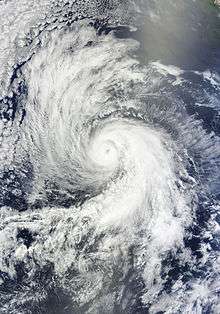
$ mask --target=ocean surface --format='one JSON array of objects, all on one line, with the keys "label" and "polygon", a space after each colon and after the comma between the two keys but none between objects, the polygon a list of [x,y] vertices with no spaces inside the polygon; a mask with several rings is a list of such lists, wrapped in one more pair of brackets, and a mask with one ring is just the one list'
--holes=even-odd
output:
[{"label": "ocean surface", "polygon": [[210,0],[62,0],[0,0],[0,314],[171,314],[220,314],[220,9]]}]

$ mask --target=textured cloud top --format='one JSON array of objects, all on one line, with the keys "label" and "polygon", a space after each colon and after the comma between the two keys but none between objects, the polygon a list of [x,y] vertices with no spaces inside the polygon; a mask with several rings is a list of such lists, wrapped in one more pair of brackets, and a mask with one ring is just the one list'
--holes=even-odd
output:
[{"label": "textured cloud top", "polygon": [[[217,114],[219,110],[220,81],[218,71],[209,66],[204,69],[181,67],[177,64],[170,64],[151,57],[152,51],[156,55],[155,47],[146,51],[146,40],[161,38],[162,25],[168,34],[180,11],[191,6],[193,14],[196,5],[186,1],[177,5],[169,4],[165,11],[160,1],[20,1],[16,4],[12,1],[2,1],[0,5],[1,33],[0,37],[1,127],[0,176],[1,180],[0,261],[0,313],[178,313],[218,313],[219,273],[219,180],[220,150]],[[202,116],[203,110],[208,110],[211,123]],[[143,37],[149,33],[148,22],[152,37]],[[157,26],[160,31],[155,35],[153,31]],[[169,21],[169,11],[175,19]]]}]

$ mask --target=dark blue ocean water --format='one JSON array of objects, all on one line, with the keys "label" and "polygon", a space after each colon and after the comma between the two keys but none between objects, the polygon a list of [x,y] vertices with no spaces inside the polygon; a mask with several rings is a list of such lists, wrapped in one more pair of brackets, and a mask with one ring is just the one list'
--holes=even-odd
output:
[{"label": "dark blue ocean water", "polygon": [[[209,1],[195,1],[179,1],[175,3],[168,1],[143,1],[140,6],[143,11],[134,13],[135,18],[130,25],[115,25],[94,17],[87,20],[97,30],[97,37],[113,33],[116,38],[132,38],[138,41],[140,46],[135,56],[143,67],[155,62],[166,67],[162,69],[164,77],[160,84],[158,98],[166,103],[171,100],[184,109],[187,115],[200,122],[205,133],[214,138],[219,138],[220,134],[220,10]],[[200,152],[192,152],[192,162],[187,165],[188,173],[203,185],[210,187],[207,191],[201,190],[197,192],[196,206],[192,223],[187,229],[184,239],[185,248],[189,249],[195,262],[193,266],[191,262],[183,259],[181,249],[169,253],[162,261],[162,266],[160,275],[164,283],[160,294],[170,294],[175,283],[180,278],[185,286],[190,286],[191,282],[197,280],[202,282],[213,275],[209,259],[207,263],[200,262],[204,256],[201,248],[204,243],[209,245],[214,257],[220,251],[220,240],[216,235],[211,239],[207,238],[206,231],[212,215],[219,224],[219,214],[214,209],[220,198],[220,182],[217,178],[211,182],[207,181],[212,167],[219,169],[220,158],[217,151],[213,164],[200,164],[201,160]],[[58,207],[67,208],[85,203],[92,195],[91,191],[78,190],[73,196],[67,191],[61,191],[56,184],[46,182],[45,186],[50,185],[45,198],[40,198],[30,203],[30,197],[34,176],[33,165],[27,155],[22,164],[15,159],[15,168],[2,171],[0,185],[1,189],[0,202],[1,207],[8,207],[18,213],[22,213],[28,210],[38,210],[44,207]],[[92,301],[81,306],[74,301],[74,297],[70,296],[68,290],[58,285],[53,263],[48,262],[45,266],[35,264],[36,270],[32,279],[38,290],[45,288],[44,295],[41,300],[35,300],[30,297],[31,302],[20,302],[18,313],[49,313],[58,314],[89,313]],[[145,304],[142,297],[146,286],[141,274],[133,265],[134,253],[131,246],[128,258],[131,266],[126,276],[122,278],[116,268],[109,294],[117,290],[117,280],[125,286],[120,300],[111,309],[101,313],[175,313],[165,311],[151,312],[150,309],[155,300]],[[23,67],[29,62],[34,54],[38,53],[38,49],[22,62],[15,63],[11,74],[10,87],[21,76],[17,89],[1,100],[2,114],[1,118],[10,122],[20,126],[24,123],[27,117],[25,103],[28,93],[27,83],[22,78]],[[34,292],[28,279],[25,262],[21,261],[16,264],[16,276],[12,279],[5,270],[0,270],[2,280],[0,301],[4,305],[9,302],[25,289],[30,289],[30,295]],[[17,230],[16,239],[21,242],[29,249],[36,239],[36,235],[25,227]],[[197,312],[195,304],[194,313],[214,313],[212,300],[201,305],[201,311]],[[9,313],[15,313],[16,306],[11,305]],[[16,156],[16,145],[19,141],[19,136],[14,143]],[[153,96],[149,96],[150,101],[156,101]],[[73,269],[67,276],[74,276]],[[189,313],[181,310],[176,313]],[[92,41],[87,44],[92,46]],[[16,189],[19,193],[13,193]]]}]

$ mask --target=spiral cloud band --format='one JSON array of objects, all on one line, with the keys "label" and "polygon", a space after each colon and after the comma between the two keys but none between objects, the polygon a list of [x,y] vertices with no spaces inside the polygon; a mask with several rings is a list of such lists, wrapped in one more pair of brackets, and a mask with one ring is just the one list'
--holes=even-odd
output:
[{"label": "spiral cloud band", "polygon": [[[216,219],[219,204],[216,200],[219,176],[219,138],[213,133],[206,130],[200,120],[188,113],[182,100],[172,94],[174,88],[185,88],[188,83],[184,70],[154,62],[144,63],[140,55],[140,44],[135,36],[135,20],[129,15],[132,8],[139,12],[137,3],[119,4],[113,1],[111,5],[85,4],[83,16],[67,22],[66,5],[54,6],[52,17],[60,16],[60,20],[50,18],[43,27],[32,31],[30,43],[23,43],[25,36],[16,45],[15,57],[20,60],[12,75],[9,69],[2,76],[2,96],[1,101],[3,105],[1,167],[2,188],[0,234],[0,300],[2,313],[200,313],[209,306],[217,314],[219,307],[218,301],[219,257],[218,252],[211,249],[212,243],[217,241],[219,229]],[[199,79],[208,79],[201,72],[191,71]],[[126,23],[122,36],[116,25]],[[215,92],[220,93],[219,81],[215,81]]]}]

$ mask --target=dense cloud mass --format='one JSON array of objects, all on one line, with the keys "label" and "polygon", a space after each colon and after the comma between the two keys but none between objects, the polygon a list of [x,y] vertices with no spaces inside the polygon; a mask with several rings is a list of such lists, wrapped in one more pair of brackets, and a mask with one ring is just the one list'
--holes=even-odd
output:
[{"label": "dense cloud mass", "polygon": [[[98,1],[11,1],[0,1],[1,32],[0,37],[0,136],[1,143],[0,162],[0,314],[29,313],[101,313],[219,313],[219,281],[220,261],[219,250],[220,122],[220,65],[219,36],[211,36],[210,31],[217,32],[220,22],[218,9],[204,2],[151,0],[127,1],[120,0]],[[204,31],[200,22],[205,20],[208,26]]]}]

